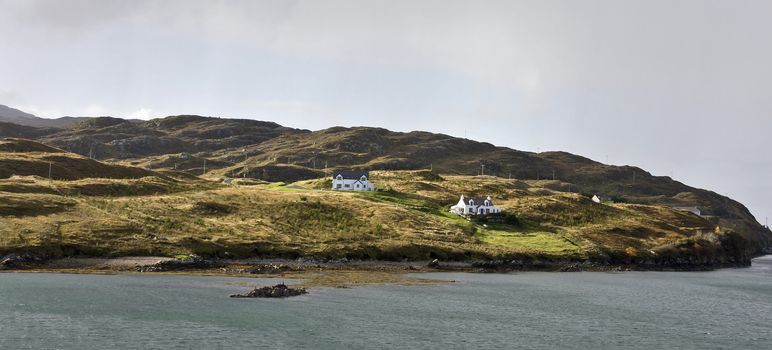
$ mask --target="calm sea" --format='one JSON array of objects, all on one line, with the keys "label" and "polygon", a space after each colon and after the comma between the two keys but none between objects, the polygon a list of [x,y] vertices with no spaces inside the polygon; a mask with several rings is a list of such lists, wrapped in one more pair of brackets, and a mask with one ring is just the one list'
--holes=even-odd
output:
[{"label": "calm sea", "polygon": [[0,273],[0,349],[299,349],[371,349],[386,348],[417,349],[519,348],[543,349],[772,349],[772,256],[757,259],[751,268],[701,272],[548,273],[488,274],[442,273],[419,275],[423,277],[453,280],[457,283],[428,286],[376,286],[348,289],[313,289],[309,295],[285,300],[229,299],[228,294],[246,291],[250,285],[276,282],[265,279],[148,275],[117,275],[111,276],[23,273]]}]

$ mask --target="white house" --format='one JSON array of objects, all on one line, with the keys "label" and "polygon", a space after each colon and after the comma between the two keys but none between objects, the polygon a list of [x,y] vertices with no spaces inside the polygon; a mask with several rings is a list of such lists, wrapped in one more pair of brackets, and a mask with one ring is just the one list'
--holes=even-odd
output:
[{"label": "white house", "polygon": [[673,209],[680,211],[689,212],[695,215],[700,216],[701,216],[701,210],[697,207],[673,207]]},{"label": "white house", "polygon": [[369,180],[369,173],[366,171],[348,171],[344,170],[333,173],[332,182],[332,189],[335,190],[374,191],[374,185]]},{"label": "white house", "polygon": [[490,196],[488,196],[484,199],[471,197],[467,198],[465,196],[461,195],[458,203],[450,208],[450,212],[460,215],[482,215],[502,212],[499,208],[494,205]]}]

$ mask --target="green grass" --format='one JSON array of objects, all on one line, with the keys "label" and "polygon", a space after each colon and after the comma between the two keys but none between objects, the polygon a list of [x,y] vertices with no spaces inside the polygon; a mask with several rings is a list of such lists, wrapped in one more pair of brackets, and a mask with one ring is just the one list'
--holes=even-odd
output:
[{"label": "green grass", "polygon": [[424,200],[411,197],[407,194],[394,191],[377,191],[375,192],[359,191],[356,193],[366,198],[380,201],[393,203],[408,207],[415,209],[422,209],[425,211],[433,207]]},{"label": "green grass", "polygon": [[516,232],[485,229],[480,229],[476,236],[482,241],[489,244],[525,251],[533,251],[551,253],[573,253],[578,252],[580,248],[556,234],[547,232]]},{"label": "green grass", "polygon": [[301,188],[282,182],[273,182],[275,183],[271,183],[266,187],[269,189],[279,191],[301,192],[305,191],[309,191],[311,189],[305,188]]},{"label": "green grass", "polygon": [[460,224],[474,225],[473,223],[468,220],[464,219],[463,217],[445,210],[436,210],[431,212],[432,214],[440,216],[455,223]]}]

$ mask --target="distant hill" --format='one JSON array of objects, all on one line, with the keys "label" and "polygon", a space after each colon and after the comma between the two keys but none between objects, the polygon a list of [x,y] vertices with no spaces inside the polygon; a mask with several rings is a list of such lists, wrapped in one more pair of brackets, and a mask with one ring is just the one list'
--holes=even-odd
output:
[{"label": "distant hill", "polygon": [[145,121],[134,121],[110,117],[101,117],[82,120],[65,129],[35,128],[0,124],[0,136],[20,136],[34,139],[44,144],[99,160],[109,160],[156,171],[186,171],[191,175],[211,177],[246,177],[260,180],[292,182],[317,178],[334,169],[397,170],[432,169],[435,173],[453,175],[491,175],[499,178],[538,181],[546,188],[554,191],[578,193],[588,196],[599,194],[623,203],[666,206],[698,206],[707,217],[715,218],[717,225],[739,231],[759,251],[769,246],[772,234],[760,225],[744,205],[711,191],[691,187],[665,176],[655,176],[637,167],[608,165],[566,152],[526,152],[467,139],[420,131],[404,133],[369,127],[337,127],[314,131],[290,128],[271,122],[186,115],[179,115]]},{"label": "distant hill", "polygon": [[35,127],[0,121],[0,137],[8,137],[31,138],[35,138],[40,137],[58,132],[60,129],[53,128],[49,128]]},{"label": "distant hill", "polygon": [[73,152],[101,159],[124,159],[185,152],[187,153],[210,152],[253,145],[287,134],[301,133],[301,130],[283,127],[275,123],[241,119],[231,119],[181,115],[141,122],[109,117],[98,117],[82,121],[65,130],[42,137],[41,141]]},{"label": "distant hill", "polygon": [[41,118],[29,113],[3,105],[0,105],[0,122],[6,122],[26,126],[48,128],[65,128],[87,119],[90,119],[87,117],[64,117],[53,119]]},{"label": "distant hill", "polygon": [[52,179],[73,180],[88,178],[135,179],[150,176],[164,177],[148,169],[112,164],[108,164],[38,143],[31,140],[6,138],[0,140],[0,178],[8,178],[14,176],[33,176],[46,177],[50,174]]}]

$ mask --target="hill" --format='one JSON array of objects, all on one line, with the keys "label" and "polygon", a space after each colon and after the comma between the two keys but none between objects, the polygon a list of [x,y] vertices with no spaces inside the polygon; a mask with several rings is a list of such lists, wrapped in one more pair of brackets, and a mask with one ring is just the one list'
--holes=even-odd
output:
[{"label": "hill", "polygon": [[177,153],[194,153],[236,148],[259,143],[269,139],[279,137],[286,133],[297,133],[302,131],[283,127],[274,123],[249,120],[212,118],[197,116],[174,116],[148,121],[133,121],[109,117],[101,117],[85,120],[67,129],[41,137],[40,141],[66,150],[100,159],[126,159]]},{"label": "hill", "polygon": [[40,137],[58,132],[61,129],[49,128],[44,128],[34,127],[28,126],[5,122],[0,122],[0,137],[29,138],[35,138]]},{"label": "hill", "polygon": [[[53,119],[41,118],[29,113],[3,105],[0,105],[0,122],[10,123],[25,126],[44,128],[65,128],[88,118],[74,117],[65,117]],[[13,135],[3,135],[6,136],[15,136]]]},{"label": "hill", "polygon": [[121,165],[104,163],[35,142],[29,140],[8,138],[0,140],[0,178],[7,178],[17,175],[32,175],[61,180],[74,180],[86,178],[112,178],[116,179],[135,178],[159,175],[154,172],[146,169]]},{"label": "hill", "polygon": [[186,115],[162,118],[141,122],[108,117],[93,118],[64,129],[49,130],[25,129],[25,132],[41,132],[40,136],[30,136],[41,143],[114,164],[157,172],[186,172],[191,176],[202,176],[206,178],[242,177],[271,182],[292,182],[320,178],[333,169],[406,170],[433,169],[433,173],[455,176],[475,176],[481,173],[498,178],[537,183],[546,190],[573,195],[581,194],[583,198],[598,194],[610,197],[622,204],[665,207],[682,206],[698,206],[712,223],[723,228],[730,228],[748,240],[753,253],[758,253],[768,248],[772,233],[760,225],[742,204],[711,191],[691,187],[667,177],[655,176],[640,168],[629,166],[611,166],[565,152],[525,152],[466,139],[420,131],[404,133],[378,128],[359,127],[347,128],[338,127],[315,131],[287,128],[271,122]]}]

